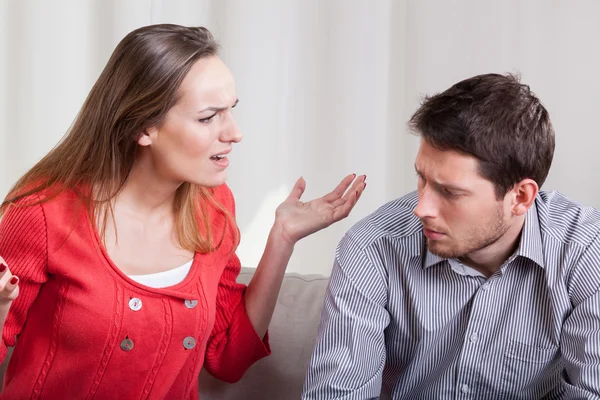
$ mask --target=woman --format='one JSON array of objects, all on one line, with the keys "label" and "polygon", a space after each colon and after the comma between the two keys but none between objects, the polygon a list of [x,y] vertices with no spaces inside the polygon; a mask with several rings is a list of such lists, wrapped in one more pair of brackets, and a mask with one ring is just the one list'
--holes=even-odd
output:
[{"label": "woman", "polygon": [[4,359],[7,347],[15,347],[7,372],[1,399],[41,398],[148,399],[197,399],[197,376],[202,366],[218,378],[236,382],[254,361],[269,354],[267,330],[287,263],[298,240],[347,216],[365,188],[365,177],[347,176],[331,194],[304,204],[299,200],[306,184],[300,179],[285,202],[279,205],[263,256],[248,288],[235,282],[241,266],[234,252],[239,240],[232,195],[225,183],[228,152],[243,138],[230,112],[237,103],[233,78],[217,55],[217,45],[207,29],[158,24],[134,30],[116,48],[64,140],[17,182],[3,203],[0,240],[0,322],[4,325],[0,355]]}]

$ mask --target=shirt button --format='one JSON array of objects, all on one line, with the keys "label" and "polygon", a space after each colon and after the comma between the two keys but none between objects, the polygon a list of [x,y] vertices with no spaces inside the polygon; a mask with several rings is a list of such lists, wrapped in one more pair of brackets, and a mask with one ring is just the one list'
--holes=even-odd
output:
[{"label": "shirt button", "polygon": [[461,387],[461,392],[467,394],[470,392],[470,389],[468,385],[467,384],[463,384]]},{"label": "shirt button", "polygon": [[185,300],[185,306],[190,309],[195,308],[198,303],[198,301],[196,300]]},{"label": "shirt button", "polygon": [[482,285],[481,288],[486,291],[490,288],[490,283],[486,283]]},{"label": "shirt button", "polygon": [[196,340],[192,337],[190,335],[183,340],[183,347],[186,349],[190,350],[194,348],[196,344]]},{"label": "shirt button", "polygon": [[471,334],[470,339],[470,341],[474,343],[478,341],[479,337],[478,338],[478,333],[474,332],[476,333]]},{"label": "shirt button", "polygon": [[133,349],[134,345],[133,341],[127,338],[120,343],[120,345],[121,349],[125,351],[129,351]]},{"label": "shirt button", "polygon": [[129,302],[129,306],[131,310],[136,311],[140,310],[142,307],[142,303],[141,299],[137,298],[131,298]]}]

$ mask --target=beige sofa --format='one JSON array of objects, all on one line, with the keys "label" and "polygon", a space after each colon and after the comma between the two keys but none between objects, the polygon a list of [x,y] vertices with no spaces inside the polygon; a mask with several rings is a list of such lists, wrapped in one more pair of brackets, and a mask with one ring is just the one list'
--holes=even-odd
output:
[{"label": "beige sofa", "polygon": [[[299,400],[307,366],[313,347],[317,331],[320,314],[328,278],[320,275],[303,275],[288,273],[284,279],[269,331],[272,354],[254,364],[240,381],[234,384],[230,384],[219,381],[203,371],[199,378],[200,400]],[[251,279],[254,269],[243,268],[238,281],[247,284]],[[5,369],[9,356],[0,368],[0,388]]]},{"label": "beige sofa", "polygon": [[[269,329],[269,336],[272,351],[271,355],[256,362],[239,382],[230,385],[215,379],[207,373],[203,372],[199,380],[200,400],[299,400],[307,366],[311,355],[317,332],[321,309],[328,281],[327,277],[316,275],[304,275],[288,273],[284,279],[273,317]],[[243,268],[238,281],[246,284],[250,281],[254,269]]]}]

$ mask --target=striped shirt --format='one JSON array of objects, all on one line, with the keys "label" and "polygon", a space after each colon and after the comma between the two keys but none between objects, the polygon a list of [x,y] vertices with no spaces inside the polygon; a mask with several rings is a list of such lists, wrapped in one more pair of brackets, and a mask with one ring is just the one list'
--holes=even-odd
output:
[{"label": "striped shirt", "polygon": [[304,385],[303,399],[327,400],[338,399],[600,399],[600,212],[590,207],[581,206],[554,192],[540,192],[534,204],[527,213],[518,248],[496,273],[488,278],[452,259],[441,258],[427,251],[421,223],[413,213],[418,200],[416,192],[388,203],[353,227],[339,244],[321,318],[318,337]]}]

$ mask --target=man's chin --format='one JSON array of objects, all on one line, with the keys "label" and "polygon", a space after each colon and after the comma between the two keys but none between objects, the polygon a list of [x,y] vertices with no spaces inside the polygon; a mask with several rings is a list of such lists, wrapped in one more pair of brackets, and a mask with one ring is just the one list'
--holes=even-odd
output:
[{"label": "man's chin", "polygon": [[427,243],[427,247],[430,252],[435,255],[442,258],[460,258],[460,254],[458,252],[454,251],[453,251],[445,246],[441,246],[440,244],[432,243],[428,240]]}]

